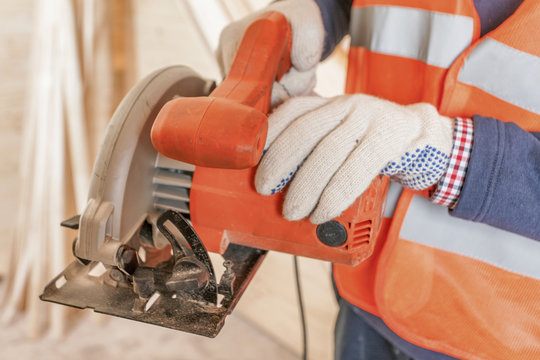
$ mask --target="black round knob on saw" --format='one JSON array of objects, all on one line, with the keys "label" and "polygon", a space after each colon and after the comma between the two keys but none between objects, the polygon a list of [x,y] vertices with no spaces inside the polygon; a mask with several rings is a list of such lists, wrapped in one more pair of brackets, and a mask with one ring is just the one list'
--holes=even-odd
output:
[{"label": "black round knob on saw", "polygon": [[338,247],[346,243],[347,237],[347,231],[343,225],[339,221],[332,220],[319,225],[318,225],[316,229],[316,233],[319,240],[324,244],[331,247]]}]

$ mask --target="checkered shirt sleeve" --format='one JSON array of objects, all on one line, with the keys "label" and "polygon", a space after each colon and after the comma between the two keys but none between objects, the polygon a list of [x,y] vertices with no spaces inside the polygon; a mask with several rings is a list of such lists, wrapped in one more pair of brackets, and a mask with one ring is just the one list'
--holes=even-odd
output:
[{"label": "checkered shirt sleeve", "polygon": [[472,148],[473,138],[473,124],[472,119],[454,118],[454,141],[448,168],[445,174],[443,175],[431,197],[431,201],[437,204],[446,206],[450,208],[454,208],[458,200],[464,181],[469,160]]}]

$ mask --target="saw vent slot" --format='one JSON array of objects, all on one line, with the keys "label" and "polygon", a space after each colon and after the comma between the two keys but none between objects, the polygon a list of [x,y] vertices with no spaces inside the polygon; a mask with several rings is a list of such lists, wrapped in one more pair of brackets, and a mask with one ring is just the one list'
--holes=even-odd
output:
[{"label": "saw vent slot", "polygon": [[350,247],[353,248],[357,248],[363,245],[369,244],[371,232],[372,222],[371,220],[364,221],[352,224],[351,228],[352,232],[352,241]]},{"label": "saw vent slot", "polygon": [[168,158],[158,153],[153,180],[153,193],[154,205],[157,209],[164,210],[175,210],[185,215],[189,216],[189,208],[190,192],[195,166]]}]

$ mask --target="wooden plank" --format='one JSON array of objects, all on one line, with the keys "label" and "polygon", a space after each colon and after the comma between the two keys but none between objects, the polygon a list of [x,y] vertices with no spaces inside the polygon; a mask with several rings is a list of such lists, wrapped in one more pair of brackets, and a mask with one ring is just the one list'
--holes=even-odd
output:
[{"label": "wooden plank", "polygon": [[55,6],[51,5],[40,11],[43,15],[43,20],[44,25],[43,38],[42,66],[39,78],[38,87],[41,91],[37,94],[38,107],[40,111],[35,118],[37,129],[37,136],[34,156],[36,160],[33,173],[41,175],[34,177],[32,185],[32,206],[29,212],[29,232],[26,241],[26,251],[31,252],[32,264],[29,285],[26,301],[28,305],[27,312],[27,335],[32,338],[37,337],[40,327],[40,306],[34,299],[39,296],[39,288],[42,282],[43,266],[41,254],[43,250],[45,224],[44,214],[46,198],[43,190],[46,186],[47,145],[48,129],[48,120],[52,112],[50,95],[55,91],[53,87],[55,83],[53,54],[56,49],[53,43],[54,16]]},{"label": "wooden plank", "polygon": [[135,81],[134,65],[135,61],[133,30],[133,6],[131,0],[109,0],[110,12],[110,20],[112,25],[110,35],[110,43],[111,47],[110,51],[113,74],[114,99],[113,97],[114,108],[118,105],[130,88],[134,85]]},{"label": "wooden plank", "polygon": [[[62,76],[60,80],[62,89],[61,96],[64,104],[65,114],[67,121],[63,126],[67,126],[72,173],[74,181],[74,189],[76,202],[78,211],[82,211],[87,202],[87,195],[91,171],[88,150],[88,144],[86,134],[86,128],[84,106],[84,90],[82,77],[81,64],[77,47],[77,42],[75,22],[75,15],[72,0],[61,0],[60,7],[61,15],[61,33],[64,50],[62,54],[64,63],[63,72]],[[64,141],[62,136],[58,141]]]},{"label": "wooden plank", "polygon": [[205,44],[209,53],[213,54],[218,45],[220,32],[231,20],[225,11],[223,11],[223,6],[208,6],[208,2],[197,0],[186,0],[183,2],[185,5],[185,9],[189,12],[190,16],[194,19],[193,23]]},{"label": "wooden plank", "polygon": [[17,214],[20,210],[19,202],[26,197],[19,190],[23,181],[29,177],[21,177],[31,165],[22,144],[30,138],[23,133],[27,116],[24,105],[28,94],[26,90],[29,82],[28,70],[32,68],[30,61],[29,51],[32,39],[31,33],[34,14],[33,7],[34,0],[22,0],[14,2],[4,1],[0,3],[0,42],[2,46],[0,53],[0,96],[1,100],[0,113],[0,127],[3,131],[0,135],[0,195],[2,202],[0,206],[0,230],[3,235],[0,239],[0,277],[4,280],[2,286],[4,290],[0,292],[0,304],[5,303],[12,280],[8,275],[12,270],[19,255],[22,251],[20,242],[14,241],[15,237],[22,235],[16,232]]}]

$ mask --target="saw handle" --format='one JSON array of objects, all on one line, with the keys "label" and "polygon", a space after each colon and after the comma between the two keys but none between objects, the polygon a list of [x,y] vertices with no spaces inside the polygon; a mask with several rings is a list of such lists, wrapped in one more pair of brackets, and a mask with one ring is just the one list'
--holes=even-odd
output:
[{"label": "saw handle", "polygon": [[270,109],[271,92],[274,81],[287,72],[290,67],[291,29],[286,19],[280,12],[267,12],[252,23],[245,32],[230,70],[223,82],[207,97],[177,98],[166,103],[157,116],[152,128],[151,137],[154,148],[165,156],[198,166],[218,168],[241,169],[253,167],[259,162],[263,152],[268,128],[267,115]]}]

